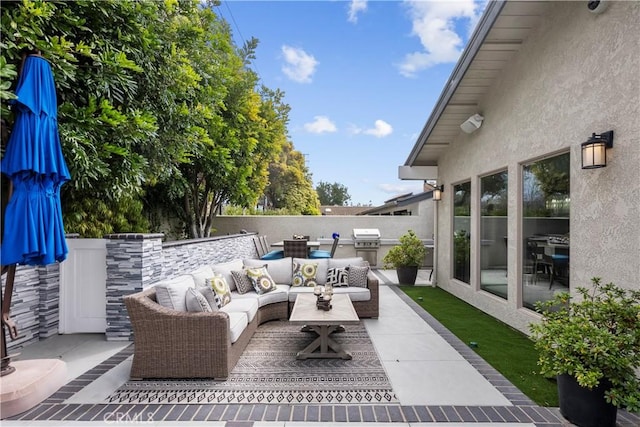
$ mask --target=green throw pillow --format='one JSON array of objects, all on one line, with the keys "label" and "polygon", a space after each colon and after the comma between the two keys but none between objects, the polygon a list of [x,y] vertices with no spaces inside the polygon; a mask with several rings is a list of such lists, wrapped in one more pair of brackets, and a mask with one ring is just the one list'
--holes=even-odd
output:
[{"label": "green throw pillow", "polygon": [[207,283],[213,290],[216,296],[216,301],[218,308],[221,308],[227,304],[231,301],[231,292],[228,284],[225,278],[219,275],[215,275],[213,278],[207,279]]},{"label": "green throw pillow", "polygon": [[316,275],[318,268],[318,263],[299,263],[294,261],[294,268],[292,278],[292,287],[298,287],[300,286],[305,287],[313,287],[317,285]]},{"label": "green throw pillow", "polygon": [[277,289],[276,285],[274,281],[268,272],[266,267],[259,267],[257,268],[247,268],[246,271],[247,275],[251,281],[255,290],[259,294],[263,294]]}]

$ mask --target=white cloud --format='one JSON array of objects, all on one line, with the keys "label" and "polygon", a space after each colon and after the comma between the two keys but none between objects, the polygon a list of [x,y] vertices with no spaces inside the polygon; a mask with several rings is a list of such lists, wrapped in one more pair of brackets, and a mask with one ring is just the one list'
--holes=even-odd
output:
[{"label": "white cloud", "polygon": [[308,132],[317,134],[337,132],[337,128],[333,122],[329,118],[325,116],[315,116],[313,122],[308,123],[304,124],[304,129]]},{"label": "white cloud", "polygon": [[292,80],[301,83],[309,83],[313,80],[311,78],[315,71],[318,64],[318,62],[313,55],[307,54],[303,49],[291,47],[292,46],[283,45],[281,50],[284,56],[285,64],[282,69],[286,76]]},{"label": "white cloud", "polygon": [[350,124],[347,129],[348,134],[353,135],[361,134],[363,131],[363,129],[354,124]]},{"label": "white cloud", "polygon": [[353,23],[357,23],[358,17],[358,13],[366,11],[367,7],[367,0],[351,0],[349,7],[348,21]]},{"label": "white cloud", "polygon": [[387,136],[391,134],[393,130],[392,126],[383,120],[378,119],[374,122],[374,128],[364,129],[354,124],[349,125],[347,132],[351,135],[365,134],[374,136],[378,138],[382,138]]},{"label": "white cloud", "polygon": [[410,53],[405,56],[404,60],[399,66],[400,73],[405,76],[411,77],[422,70],[441,63],[448,63],[457,61],[463,49],[463,39],[456,33],[455,24],[456,20],[469,19],[469,24],[472,28],[479,18],[479,14],[484,7],[484,2],[478,5],[472,0],[460,0],[458,1],[405,1],[412,19],[412,34],[419,38],[424,50]]},{"label": "white cloud", "polygon": [[378,138],[386,137],[392,133],[393,129],[391,125],[386,122],[382,120],[375,120],[375,127],[364,131],[365,134],[372,135]]}]

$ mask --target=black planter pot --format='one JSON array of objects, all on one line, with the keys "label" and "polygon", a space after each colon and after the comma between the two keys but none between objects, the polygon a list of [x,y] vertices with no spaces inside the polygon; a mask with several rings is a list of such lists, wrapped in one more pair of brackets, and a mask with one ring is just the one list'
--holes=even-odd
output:
[{"label": "black planter pot", "polygon": [[414,285],[416,281],[418,271],[418,267],[397,267],[396,270],[398,278],[399,284],[408,285]]},{"label": "black planter pot", "polygon": [[611,385],[608,381],[601,381],[598,387],[590,390],[579,385],[576,379],[572,376],[565,374],[557,376],[557,380],[561,414],[569,421],[574,424],[581,427],[614,427],[616,423],[617,409],[614,405],[607,403],[604,397],[605,391],[609,389]]}]

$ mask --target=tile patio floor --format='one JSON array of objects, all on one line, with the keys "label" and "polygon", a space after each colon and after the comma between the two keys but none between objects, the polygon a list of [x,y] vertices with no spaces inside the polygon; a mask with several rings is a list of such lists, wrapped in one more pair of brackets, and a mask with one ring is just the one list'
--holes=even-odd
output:
[{"label": "tile patio floor", "polygon": [[[361,427],[367,426],[420,427],[435,425],[479,427],[497,425],[506,427],[549,426],[567,426],[557,408],[539,408],[501,375],[392,284],[398,281],[393,271],[376,270],[380,283],[380,319],[365,319],[364,323],[390,380],[400,405],[115,405],[101,404],[109,394],[127,380],[130,363],[127,353],[114,356],[130,344],[119,342],[107,342],[102,335],[62,335],[24,348],[20,358],[62,358],[67,364],[69,382],[56,394],[30,411],[1,422],[1,426],[78,426],[173,425],[223,427],[318,427],[342,425]],[[618,416],[618,426],[638,426],[640,418],[624,413]],[[428,285],[429,270],[420,270],[417,285]]]}]

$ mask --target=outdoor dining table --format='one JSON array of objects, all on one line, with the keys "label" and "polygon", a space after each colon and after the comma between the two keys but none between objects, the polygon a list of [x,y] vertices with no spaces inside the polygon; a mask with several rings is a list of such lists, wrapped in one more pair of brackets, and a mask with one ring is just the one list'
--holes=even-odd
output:
[{"label": "outdoor dining table", "polygon": [[[321,247],[320,246],[320,242],[318,241],[307,241],[307,248],[312,249]],[[284,241],[279,241],[277,242],[273,243],[272,242],[271,247],[280,247],[280,248],[284,247]]]}]

